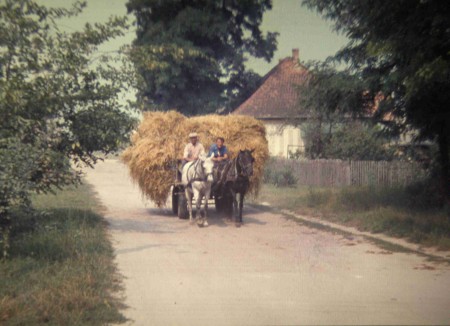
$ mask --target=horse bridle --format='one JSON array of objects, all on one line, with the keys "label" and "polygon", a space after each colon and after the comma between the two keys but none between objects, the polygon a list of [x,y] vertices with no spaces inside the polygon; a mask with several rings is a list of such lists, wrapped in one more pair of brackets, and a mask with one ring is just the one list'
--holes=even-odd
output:
[{"label": "horse bridle", "polygon": [[[248,169],[252,166],[252,162],[251,162],[244,164],[244,163],[241,157],[241,152],[237,157],[237,161],[239,161],[239,166],[241,167],[241,171],[240,174],[245,177],[249,177]],[[245,174],[243,173],[244,171],[245,173]]]},{"label": "horse bridle", "polygon": [[[203,179],[199,177],[195,177],[198,173],[197,174],[197,169],[198,163],[199,165],[201,161],[202,160],[198,159],[188,168],[188,170],[193,167],[194,167],[194,178],[188,181],[189,184],[195,181],[199,181],[206,182],[208,178],[208,176],[213,174],[212,172],[210,173],[204,173],[203,171],[204,177]],[[202,166],[202,168],[204,172],[204,168]]]}]

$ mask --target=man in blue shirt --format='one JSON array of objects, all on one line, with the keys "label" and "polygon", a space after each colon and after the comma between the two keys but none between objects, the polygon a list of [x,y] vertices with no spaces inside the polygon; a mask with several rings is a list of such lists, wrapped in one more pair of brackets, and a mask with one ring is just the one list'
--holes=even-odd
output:
[{"label": "man in blue shirt", "polygon": [[227,148],[224,144],[224,138],[220,137],[216,137],[216,143],[212,145],[211,146],[208,155],[208,157],[214,154],[214,156],[212,159],[213,161],[218,162],[229,159],[228,158],[228,152]]},{"label": "man in blue shirt", "polygon": [[224,138],[220,137],[216,137],[216,143],[211,146],[209,151],[208,156],[215,155],[212,159],[214,162],[214,181],[213,189],[212,193],[215,193],[221,195],[221,183],[220,181],[222,177],[221,174],[228,162],[228,152],[227,148],[224,144]]}]

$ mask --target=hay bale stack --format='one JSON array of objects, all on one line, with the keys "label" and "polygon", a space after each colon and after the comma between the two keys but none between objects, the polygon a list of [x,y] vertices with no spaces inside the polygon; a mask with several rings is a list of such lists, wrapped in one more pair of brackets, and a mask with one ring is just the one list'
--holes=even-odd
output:
[{"label": "hay bale stack", "polygon": [[263,173],[264,165],[269,156],[264,124],[253,118],[248,116],[231,115],[227,116],[211,115],[188,118],[175,111],[168,112],[153,112],[145,113],[143,119],[136,132],[132,137],[130,146],[124,152],[121,157],[122,161],[128,165],[132,179],[138,184],[143,195],[154,202],[160,207],[166,203],[170,188],[174,181],[174,173],[170,166],[175,161],[182,158],[184,146],[188,143],[188,133],[193,132],[199,133],[199,141],[204,145],[206,152],[218,136],[224,137],[226,145],[233,159],[241,149],[255,149],[253,155],[255,159],[254,174],[250,180],[251,184],[250,191],[255,196],[258,192]]}]

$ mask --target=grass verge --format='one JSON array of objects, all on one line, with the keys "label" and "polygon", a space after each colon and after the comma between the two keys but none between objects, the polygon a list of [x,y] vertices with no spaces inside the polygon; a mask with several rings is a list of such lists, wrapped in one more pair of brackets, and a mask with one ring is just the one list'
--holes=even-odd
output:
[{"label": "grass verge", "polygon": [[380,189],[369,187],[350,187],[339,189],[303,187],[303,186],[284,188],[278,188],[269,184],[264,184],[258,197],[257,203],[269,203],[273,206],[290,210],[298,214],[313,216],[329,221],[356,228],[362,231],[368,231],[374,233],[382,233],[396,237],[405,238],[415,243],[419,243],[426,246],[435,246],[442,250],[450,250],[450,218],[447,211],[443,210],[421,207],[419,202],[411,202],[411,198],[406,194],[404,188]]},{"label": "grass verge", "polygon": [[10,259],[0,262],[0,325],[100,325],[125,322],[124,318],[119,311],[121,305],[119,295],[121,288],[121,282],[113,261],[113,250],[106,232],[106,223],[99,213],[100,208],[91,188],[87,184],[75,188],[60,191],[57,195],[39,195],[32,200],[36,211],[32,214],[19,214],[14,218],[11,239]]}]

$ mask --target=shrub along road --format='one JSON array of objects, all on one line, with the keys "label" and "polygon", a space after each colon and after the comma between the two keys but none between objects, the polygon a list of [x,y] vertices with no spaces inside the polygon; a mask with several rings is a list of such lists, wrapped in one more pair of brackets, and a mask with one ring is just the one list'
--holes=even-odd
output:
[{"label": "shrub along road", "polygon": [[214,207],[210,208],[209,228],[199,228],[173,216],[169,209],[157,209],[151,203],[143,202],[140,194],[130,181],[126,167],[116,160],[107,160],[88,173],[87,180],[94,185],[100,199],[107,209],[106,217],[109,222],[119,270],[125,277],[125,304],[129,307],[123,312],[134,325],[226,325],[347,324],[450,324],[450,294],[450,268],[448,264],[432,262],[415,254],[386,251],[358,237],[345,236],[303,226],[278,214],[246,208],[243,227],[239,228],[227,223],[215,214]]}]

